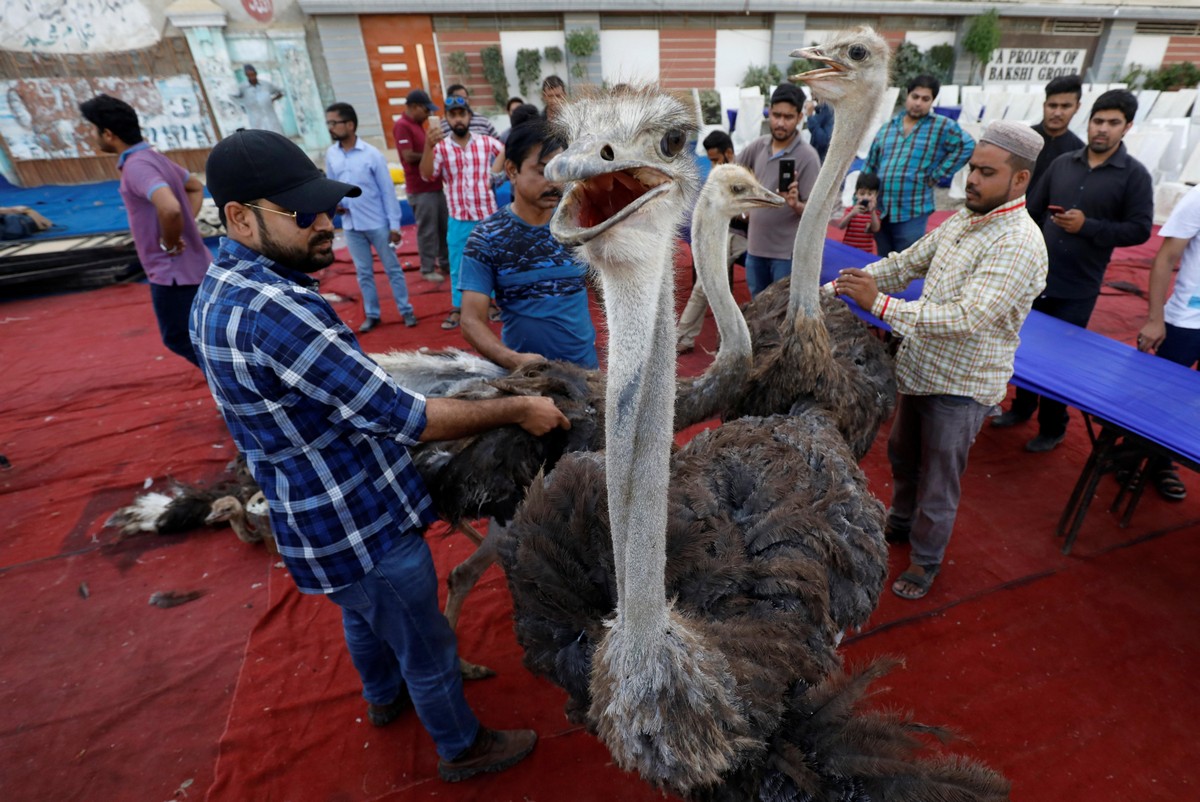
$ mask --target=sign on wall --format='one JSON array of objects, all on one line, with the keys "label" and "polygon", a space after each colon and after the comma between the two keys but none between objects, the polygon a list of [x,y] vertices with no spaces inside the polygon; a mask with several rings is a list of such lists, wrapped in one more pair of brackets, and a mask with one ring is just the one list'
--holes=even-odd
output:
[{"label": "sign on wall", "polygon": [[999,83],[1043,83],[1063,75],[1083,74],[1087,49],[1027,48],[1001,48],[994,51],[985,73],[984,82],[988,84]]},{"label": "sign on wall", "polygon": [[150,47],[160,40],[161,23],[156,25],[147,7],[138,0],[17,0],[3,4],[4,23],[0,28],[0,49],[24,52],[55,53],[94,53],[122,51]]},{"label": "sign on wall", "polygon": [[0,136],[5,140],[14,159],[27,160],[73,158],[100,155],[95,146],[95,128],[81,117],[78,108],[80,103],[100,93],[123,99],[137,110],[144,139],[161,151],[211,148],[217,140],[199,90],[191,75],[176,75],[163,78],[39,78],[0,81]]}]

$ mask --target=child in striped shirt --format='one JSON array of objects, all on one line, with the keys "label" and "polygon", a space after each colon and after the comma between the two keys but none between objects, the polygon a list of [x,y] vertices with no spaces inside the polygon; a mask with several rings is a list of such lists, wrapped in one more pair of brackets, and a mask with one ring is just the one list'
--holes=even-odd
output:
[{"label": "child in striped shirt", "polygon": [[844,214],[835,224],[840,229],[845,229],[843,243],[873,254],[876,252],[873,234],[880,230],[880,214],[876,205],[880,187],[880,181],[877,175],[860,172],[856,183],[855,204],[845,210]]}]

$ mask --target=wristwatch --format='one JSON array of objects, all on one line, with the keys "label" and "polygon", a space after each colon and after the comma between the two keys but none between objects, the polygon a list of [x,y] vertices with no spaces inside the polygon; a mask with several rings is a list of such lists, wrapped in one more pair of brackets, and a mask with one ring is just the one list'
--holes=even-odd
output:
[{"label": "wristwatch", "polygon": [[176,255],[182,252],[182,247],[183,243],[181,239],[175,248],[168,248],[164,242],[160,238],[159,245],[161,250],[168,255]]}]

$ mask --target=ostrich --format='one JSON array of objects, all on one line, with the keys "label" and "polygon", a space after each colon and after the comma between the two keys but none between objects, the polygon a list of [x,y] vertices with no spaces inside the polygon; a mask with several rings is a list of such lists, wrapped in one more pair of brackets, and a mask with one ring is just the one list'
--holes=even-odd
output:
[{"label": "ostrich", "polygon": [[675,418],[675,431],[712,417],[733,404],[751,367],[752,351],[751,334],[729,288],[726,273],[730,219],[756,207],[784,205],[783,198],[762,187],[750,171],[738,165],[718,165],[712,170],[697,200],[692,219],[692,239],[698,278],[710,300],[720,337],[720,348],[712,364],[698,377],[680,378],[677,384]]},{"label": "ostrich", "polygon": [[[674,336],[670,238],[695,183],[694,165],[679,153],[694,125],[685,106],[649,88],[577,102],[560,113],[572,146],[546,167],[551,180],[572,181],[550,226],[560,240],[575,245],[603,280],[609,329],[606,453],[567,454],[549,476],[534,484],[500,548],[514,602],[517,633],[530,668],[559,682],[569,692],[568,714],[595,729],[619,765],[682,795],[718,798],[750,785],[756,798],[773,789],[803,788],[804,763],[819,700],[809,692],[836,671],[837,608],[859,594],[867,613],[877,600],[887,566],[880,504],[866,492],[866,481],[843,440],[820,409],[766,419],[744,418],[700,435],[672,458]],[[857,748],[867,756],[861,774],[903,772],[894,763],[883,767],[866,739]],[[835,577],[840,569],[861,573],[840,587]]]},{"label": "ostrich", "polygon": [[823,305],[819,296],[820,274],[827,214],[858,145],[861,123],[873,116],[888,82],[888,45],[871,30],[859,28],[830,41],[823,47],[797,50],[791,55],[821,61],[829,66],[799,76],[836,109],[835,124],[830,146],[797,231],[793,252],[792,276],[760,293],[745,310],[754,343],[754,367],[736,403],[727,411],[726,418],[794,411],[815,405],[830,411],[858,459],[867,454],[880,425],[894,410],[896,386],[890,357],[883,346],[841,301],[829,299]]}]

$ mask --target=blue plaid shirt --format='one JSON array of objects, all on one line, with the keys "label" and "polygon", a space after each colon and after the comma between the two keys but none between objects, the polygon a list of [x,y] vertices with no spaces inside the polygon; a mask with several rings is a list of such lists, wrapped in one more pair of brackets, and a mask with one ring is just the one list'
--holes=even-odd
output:
[{"label": "blue plaid shirt", "polygon": [[217,257],[200,285],[191,313],[191,339],[217,406],[269,503],[271,523],[280,553],[300,590],[311,593],[331,593],[360,579],[390,550],[395,540],[418,533],[436,518],[429,495],[405,448],[416,443],[426,424],[424,397],[402,389],[362,352],[353,334],[318,293],[314,279],[284,267],[233,240],[223,239]]},{"label": "blue plaid shirt", "polygon": [[907,112],[901,111],[890,120],[875,137],[862,171],[878,175],[882,184],[878,204],[886,215],[885,222],[900,223],[934,212],[934,193],[930,181],[936,182],[953,175],[969,161],[975,146],[974,140],[953,119],[932,113],[919,120],[908,135],[904,135],[903,120]]}]

